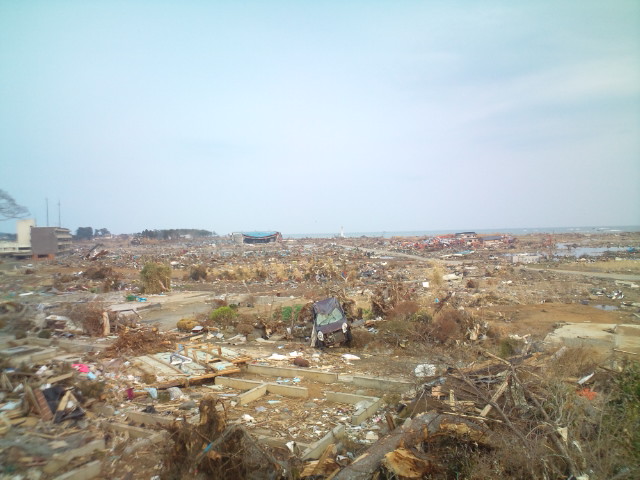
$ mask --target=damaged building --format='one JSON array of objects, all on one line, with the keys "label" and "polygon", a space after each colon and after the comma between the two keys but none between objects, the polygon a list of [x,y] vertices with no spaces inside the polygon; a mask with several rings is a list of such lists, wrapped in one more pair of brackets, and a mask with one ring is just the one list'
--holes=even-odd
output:
[{"label": "damaged building", "polygon": [[274,231],[268,231],[264,232],[241,232],[242,243],[247,244],[258,244],[273,243],[278,242],[282,240],[282,236],[280,232]]}]

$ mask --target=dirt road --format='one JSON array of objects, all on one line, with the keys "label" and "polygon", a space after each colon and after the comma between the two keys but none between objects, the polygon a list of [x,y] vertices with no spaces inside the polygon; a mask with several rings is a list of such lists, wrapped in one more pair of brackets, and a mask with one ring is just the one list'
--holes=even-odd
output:
[{"label": "dirt road", "polygon": [[[376,249],[357,247],[362,251],[372,253],[376,255],[381,256],[397,257],[406,258],[423,262],[428,262],[437,261],[444,264],[453,265],[460,265],[464,262],[457,260],[449,260],[432,258],[416,255],[399,252]],[[355,247],[346,246],[342,247],[348,249],[352,249]]]},{"label": "dirt road", "polygon": [[616,280],[631,281],[640,281],[640,275],[628,274],[611,273],[593,272],[575,271],[569,270],[561,270],[553,268],[540,268],[525,266],[523,269],[535,271],[543,271],[564,274],[579,275],[600,278],[604,278]]}]

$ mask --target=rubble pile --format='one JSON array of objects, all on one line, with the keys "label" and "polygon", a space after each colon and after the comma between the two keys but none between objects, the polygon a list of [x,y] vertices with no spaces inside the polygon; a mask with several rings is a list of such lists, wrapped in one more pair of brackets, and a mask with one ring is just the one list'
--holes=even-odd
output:
[{"label": "rubble pile", "polygon": [[175,335],[168,335],[161,332],[155,327],[141,326],[137,328],[126,328],[119,333],[116,340],[109,346],[105,353],[108,356],[135,356],[161,352],[174,349],[175,344]]}]

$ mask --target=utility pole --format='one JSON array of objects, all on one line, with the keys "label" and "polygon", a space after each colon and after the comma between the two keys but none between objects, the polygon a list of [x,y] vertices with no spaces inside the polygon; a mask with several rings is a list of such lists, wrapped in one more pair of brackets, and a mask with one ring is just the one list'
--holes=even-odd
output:
[{"label": "utility pole", "polygon": [[60,201],[59,199],[58,204],[58,227],[61,228],[61,210],[60,205],[61,207]]},{"label": "utility pole", "polygon": [[48,199],[47,197],[45,198],[46,202],[46,224],[48,228],[49,226],[49,216],[48,203]]}]

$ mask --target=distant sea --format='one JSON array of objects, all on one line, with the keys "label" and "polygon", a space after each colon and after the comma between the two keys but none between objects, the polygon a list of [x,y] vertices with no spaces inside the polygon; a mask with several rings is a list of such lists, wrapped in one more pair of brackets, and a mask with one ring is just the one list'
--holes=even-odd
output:
[{"label": "distant sea", "polygon": [[[574,227],[546,227],[524,228],[503,228],[481,229],[435,230],[405,231],[356,232],[351,232],[345,231],[344,236],[349,238],[360,237],[381,237],[385,238],[398,237],[414,237],[431,236],[470,231],[480,234],[500,234],[523,235],[541,233],[604,233],[631,232],[640,232],[640,226],[596,226]],[[340,232],[332,233],[292,234],[283,233],[284,238],[298,239],[303,238],[335,238],[340,236]]]}]

